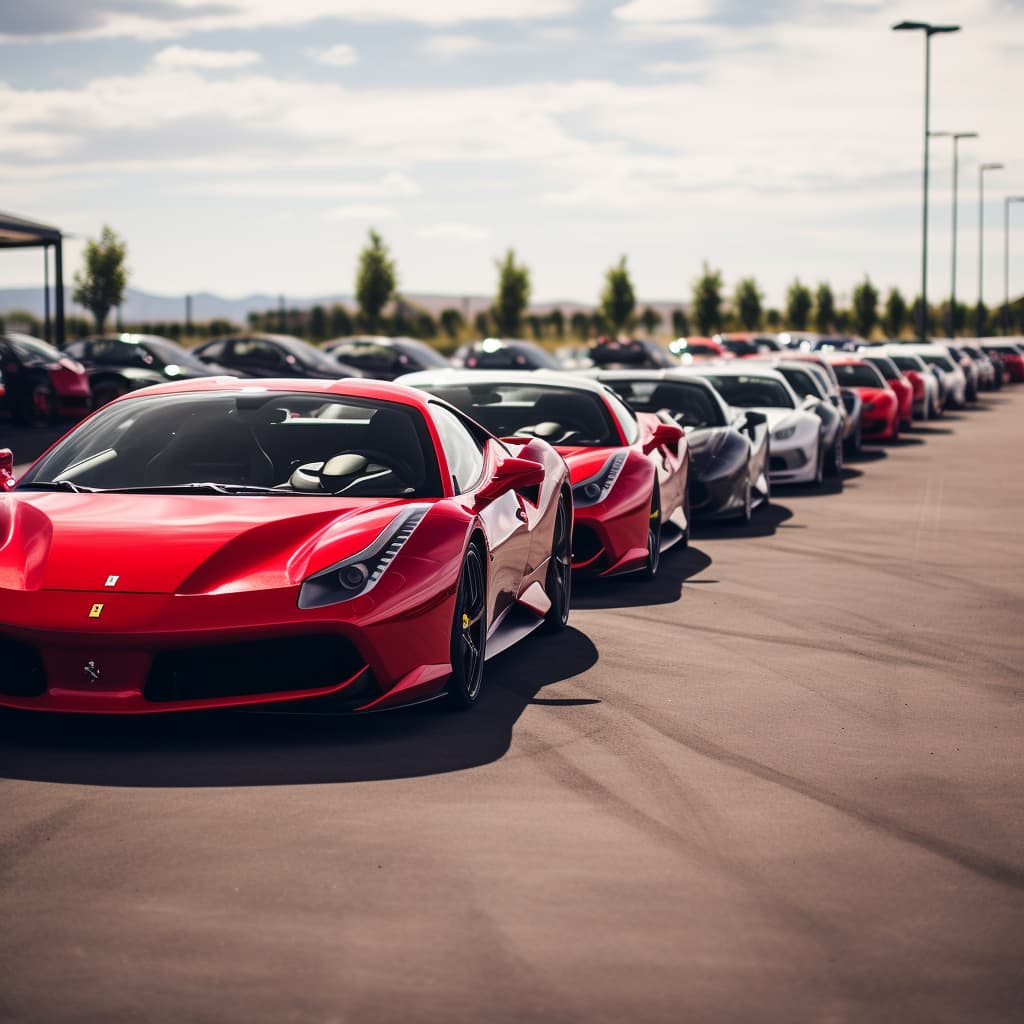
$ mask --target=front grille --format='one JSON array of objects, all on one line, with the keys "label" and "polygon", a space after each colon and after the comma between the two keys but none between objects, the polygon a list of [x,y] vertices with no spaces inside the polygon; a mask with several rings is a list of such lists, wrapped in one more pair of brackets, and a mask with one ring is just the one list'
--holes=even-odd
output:
[{"label": "front grille", "polygon": [[357,674],[365,665],[354,645],[343,637],[325,634],[268,639],[160,652],[154,658],[144,691],[145,699],[156,702],[186,701],[327,688],[341,683]]},{"label": "front grille", "polygon": [[0,637],[0,693],[11,696],[26,697],[42,696],[46,689],[46,673],[40,653],[36,648],[26,643],[6,637]]}]

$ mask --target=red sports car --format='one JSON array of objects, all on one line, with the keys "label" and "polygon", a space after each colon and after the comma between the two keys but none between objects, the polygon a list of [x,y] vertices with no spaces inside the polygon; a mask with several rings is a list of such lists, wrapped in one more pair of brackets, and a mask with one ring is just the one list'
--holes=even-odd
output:
[{"label": "red sports car", "polygon": [[917,397],[923,397],[924,391],[923,380],[917,388],[911,378],[902,372],[888,356],[868,351],[860,352],[860,357],[872,365],[879,371],[890,388],[896,395],[898,403],[900,428],[908,430],[912,427],[914,403]]},{"label": "red sports car", "polygon": [[133,713],[244,705],[327,696],[342,710],[367,710],[447,696],[454,706],[470,707],[480,692],[484,660],[543,623],[556,631],[567,622],[571,589],[572,494],[564,461],[539,437],[506,446],[443,402],[420,391],[380,382],[210,378],[143,389],[108,404],[75,428],[14,483],[10,450],[0,457],[0,704],[18,708],[78,712]]},{"label": "red sports car", "polygon": [[0,408],[6,405],[15,421],[30,424],[38,418],[53,423],[60,417],[80,418],[90,410],[92,404],[89,380],[82,365],[42,340],[20,333],[0,334],[0,373],[5,385],[0,388]]},{"label": "red sports car", "polygon": [[898,440],[900,432],[900,410],[897,396],[876,367],[863,359],[846,356],[832,356],[829,360],[841,386],[856,392],[862,399],[861,428],[864,438],[888,440]]},{"label": "red sports car", "polygon": [[504,440],[521,442],[538,436],[551,443],[565,459],[570,472],[575,513],[573,568],[601,576],[640,571],[650,578],[657,574],[662,550],[689,536],[688,476],[689,452],[682,429],[651,414],[633,412],[610,388],[596,381],[556,372],[486,372],[453,370],[425,372],[402,377],[402,381],[442,398]]}]

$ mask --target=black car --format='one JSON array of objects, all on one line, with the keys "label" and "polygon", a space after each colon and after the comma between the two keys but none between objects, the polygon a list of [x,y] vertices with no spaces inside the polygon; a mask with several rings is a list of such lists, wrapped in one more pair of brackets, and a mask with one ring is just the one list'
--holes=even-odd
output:
[{"label": "black car", "polygon": [[362,377],[363,373],[354,367],[344,365],[314,346],[297,337],[275,334],[246,334],[211,340],[193,350],[195,356],[204,363],[225,367],[231,373],[241,377],[260,378],[338,379],[344,377]]},{"label": "black car", "polygon": [[145,387],[170,381],[210,376],[227,371],[219,367],[212,367],[197,359],[193,353],[169,339],[157,335],[123,333],[77,340],[66,347],[65,352],[84,366],[90,381],[94,407],[98,408],[121,395]]},{"label": "black car", "polygon": [[690,514],[697,519],[735,518],[749,523],[754,506],[769,502],[770,490],[767,471],[769,460],[769,433],[765,414],[755,411],[729,409],[710,382],[677,370],[621,370],[596,373],[597,379],[610,387],[635,410],[657,414],[682,427],[686,435],[690,456],[688,501]]},{"label": "black car", "polygon": [[412,338],[375,336],[358,336],[337,339],[326,343],[321,350],[346,366],[356,368],[369,378],[390,381],[408,373],[450,367],[450,362],[429,345]]},{"label": "black car", "polygon": [[663,369],[676,368],[681,364],[665,348],[649,340],[637,338],[623,339],[605,337],[598,340],[589,350],[589,356],[594,365],[605,369],[618,368],[632,368]]},{"label": "black car", "polygon": [[453,359],[454,364],[469,369],[492,370],[531,370],[538,369],[561,370],[561,365],[554,356],[538,345],[524,340],[488,338],[459,349]]},{"label": "black car", "polygon": [[83,366],[67,353],[58,350],[43,340],[19,332],[0,333],[0,410],[7,410],[15,422],[30,425],[38,420],[53,423],[63,416],[79,418],[90,411],[92,401],[89,381]]}]

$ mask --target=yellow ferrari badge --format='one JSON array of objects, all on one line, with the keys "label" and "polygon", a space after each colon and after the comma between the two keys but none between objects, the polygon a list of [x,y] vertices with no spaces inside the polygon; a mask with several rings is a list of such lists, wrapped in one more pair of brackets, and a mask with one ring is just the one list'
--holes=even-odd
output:
[{"label": "yellow ferrari badge", "polygon": [[94,619],[98,619],[102,614],[105,605],[101,603],[92,604],[88,617]]}]

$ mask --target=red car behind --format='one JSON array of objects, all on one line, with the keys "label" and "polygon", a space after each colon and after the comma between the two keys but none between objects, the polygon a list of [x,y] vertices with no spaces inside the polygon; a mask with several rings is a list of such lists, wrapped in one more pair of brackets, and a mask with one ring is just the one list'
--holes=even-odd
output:
[{"label": "red car behind", "polygon": [[863,359],[839,356],[829,359],[841,386],[857,392],[862,400],[861,427],[863,437],[878,440],[895,440],[899,439],[901,415],[898,397],[875,366]]}]

